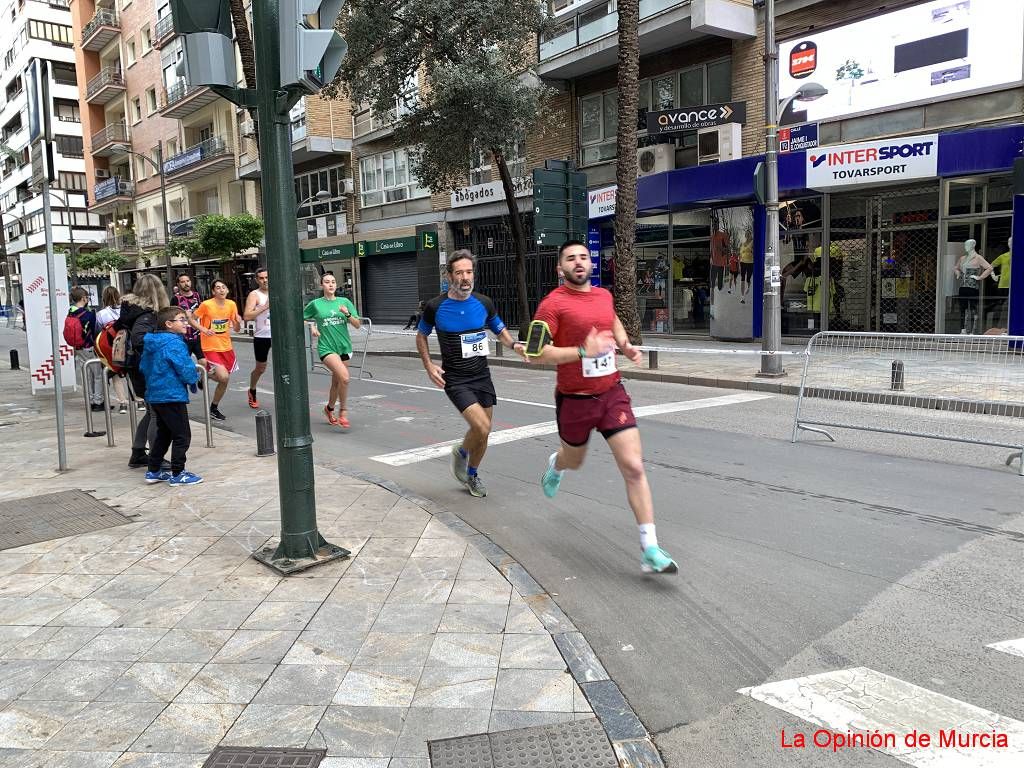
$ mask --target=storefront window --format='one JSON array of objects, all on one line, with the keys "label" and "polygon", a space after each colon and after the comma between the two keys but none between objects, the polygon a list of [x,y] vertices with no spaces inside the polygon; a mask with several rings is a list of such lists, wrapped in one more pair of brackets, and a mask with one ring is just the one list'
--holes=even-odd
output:
[{"label": "storefront window", "polygon": [[[784,202],[780,208],[780,226],[779,255],[782,279],[781,283],[782,335],[811,335],[821,329],[821,316],[823,296],[822,271],[823,265],[821,207],[821,198],[807,198]],[[828,298],[834,303],[836,297],[835,276],[829,275],[830,291]],[[841,256],[839,248],[830,248],[830,268]]]}]

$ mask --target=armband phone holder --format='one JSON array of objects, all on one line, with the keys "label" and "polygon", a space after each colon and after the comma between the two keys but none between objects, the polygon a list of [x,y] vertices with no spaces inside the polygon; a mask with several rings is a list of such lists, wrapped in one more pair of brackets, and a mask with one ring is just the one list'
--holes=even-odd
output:
[{"label": "armband phone holder", "polygon": [[531,357],[538,357],[543,351],[544,347],[552,342],[552,336],[548,325],[545,321],[535,320],[530,323],[524,352],[525,355]]}]

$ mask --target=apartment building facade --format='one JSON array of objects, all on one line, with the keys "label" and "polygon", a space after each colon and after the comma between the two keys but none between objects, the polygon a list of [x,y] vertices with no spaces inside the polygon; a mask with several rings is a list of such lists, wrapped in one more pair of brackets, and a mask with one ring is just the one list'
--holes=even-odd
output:
[{"label": "apartment building facade", "polygon": [[[1022,155],[1024,3],[1019,0],[908,0],[885,5],[859,0],[781,0],[776,4],[781,118],[782,261],[783,334],[803,337],[822,329],[909,332],[979,332],[1007,326],[1012,297],[1007,277],[975,287],[962,285],[955,269],[969,241],[988,262],[1011,263],[1010,232],[1015,209],[1013,163]],[[761,331],[765,210],[756,200],[752,177],[764,150],[763,16],[747,3],[649,1],[640,3],[641,91],[636,131],[639,172],[637,244],[639,308],[646,333],[706,334],[731,340],[758,337]],[[549,81],[561,80],[573,95],[574,156],[591,181],[590,245],[610,278],[614,205],[616,3],[585,0],[553,6],[558,23],[540,42],[538,72]],[[921,162],[868,163],[862,170],[855,159],[861,150],[875,156],[920,154]],[[726,104],[735,121],[700,127],[701,109]],[[682,121],[685,130],[648,132],[649,111]],[[850,172],[831,165],[853,162]]]},{"label": "apartment building facade", "polygon": [[46,66],[34,71],[46,78],[51,103],[55,179],[50,189],[54,248],[57,253],[95,248],[103,237],[98,218],[87,211],[83,135],[78,96],[70,11],[65,0],[9,0],[0,6],[0,48],[5,52],[0,74],[2,101],[0,115],[0,211],[5,249],[3,268],[4,278],[0,287],[0,304],[16,303],[21,297],[19,253],[44,251],[46,245],[43,218],[43,199],[38,188],[32,184],[28,115],[27,70],[41,62]]},{"label": "apartment building facade", "polygon": [[[238,177],[238,124],[235,107],[205,87],[191,86],[183,77],[181,40],[174,33],[169,0],[71,0],[83,110],[83,126],[89,141],[85,169],[90,181],[90,206],[103,220],[109,245],[130,258],[117,277],[123,291],[144,271],[166,276],[166,245],[169,238],[191,235],[197,215],[259,213],[255,190]],[[189,272],[203,295],[209,295],[210,280],[219,276],[227,281],[235,298],[247,291],[259,255],[243,253],[227,264],[211,258],[172,262],[172,273]]]}]

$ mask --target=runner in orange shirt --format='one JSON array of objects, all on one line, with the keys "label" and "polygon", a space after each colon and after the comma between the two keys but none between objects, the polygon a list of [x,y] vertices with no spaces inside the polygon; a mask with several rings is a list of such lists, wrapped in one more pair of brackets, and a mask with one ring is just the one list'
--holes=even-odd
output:
[{"label": "runner in orange shirt", "polygon": [[213,298],[202,302],[193,313],[193,317],[202,327],[201,343],[210,376],[217,382],[210,407],[210,414],[213,419],[223,422],[226,418],[219,410],[218,405],[227,390],[231,373],[238,369],[230,331],[241,331],[241,320],[235,303],[227,298],[229,290],[227,285],[223,280],[217,279],[212,282]]}]

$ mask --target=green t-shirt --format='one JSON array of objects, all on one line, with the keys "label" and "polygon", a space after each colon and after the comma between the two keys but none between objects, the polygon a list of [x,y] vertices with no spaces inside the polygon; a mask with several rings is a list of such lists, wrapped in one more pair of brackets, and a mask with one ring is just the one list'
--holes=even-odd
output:
[{"label": "green t-shirt", "polygon": [[310,302],[304,309],[303,316],[305,320],[314,321],[320,334],[318,345],[318,354],[321,358],[328,354],[351,354],[352,350],[348,319],[341,310],[343,306],[350,312],[352,317],[359,318],[354,305],[348,298],[338,297],[331,300],[321,297]]},{"label": "green t-shirt", "polygon": [[1007,252],[996,257],[991,263],[994,270],[998,270],[999,274],[998,288],[1007,290],[1010,286],[1011,270],[1011,254]]}]

